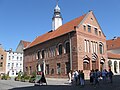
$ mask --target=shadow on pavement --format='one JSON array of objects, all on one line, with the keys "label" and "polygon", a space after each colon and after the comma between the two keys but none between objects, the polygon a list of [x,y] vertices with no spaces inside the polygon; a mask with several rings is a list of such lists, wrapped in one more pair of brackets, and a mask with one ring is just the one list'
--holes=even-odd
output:
[{"label": "shadow on pavement", "polygon": [[113,83],[105,82],[105,83],[101,81],[100,80],[100,85],[95,85],[97,86],[91,85],[90,86],[89,81],[86,81],[86,85],[82,87],[83,86],[77,85],[78,86],[74,85],[43,85],[37,86],[23,87],[16,88],[10,89],[8,90],[120,90],[120,76],[114,76],[113,80],[114,78]]}]

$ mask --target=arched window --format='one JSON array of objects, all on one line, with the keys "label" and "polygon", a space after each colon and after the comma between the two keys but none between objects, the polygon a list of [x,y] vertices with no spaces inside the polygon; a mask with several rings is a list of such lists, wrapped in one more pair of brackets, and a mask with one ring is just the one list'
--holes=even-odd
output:
[{"label": "arched window", "polygon": [[99,50],[100,54],[103,54],[104,50],[103,49],[103,44],[101,43],[99,43]]},{"label": "arched window", "polygon": [[61,55],[63,51],[62,50],[62,45],[61,43],[58,47],[58,51],[59,55]]},{"label": "arched window", "polygon": [[44,59],[45,55],[45,51],[43,49],[41,53],[42,55],[42,59]]},{"label": "arched window", "polygon": [[111,70],[112,62],[110,59],[108,62],[108,66]]},{"label": "arched window", "polygon": [[117,73],[117,61],[114,61],[114,72]]},{"label": "arched window", "polygon": [[37,51],[36,59],[40,59],[40,50]]},{"label": "arched window", "polygon": [[90,58],[86,55],[85,57],[84,55],[83,62],[83,69],[85,70],[89,70],[90,68]]},{"label": "arched window", "polygon": [[65,45],[65,53],[70,53],[70,43],[68,41]]}]

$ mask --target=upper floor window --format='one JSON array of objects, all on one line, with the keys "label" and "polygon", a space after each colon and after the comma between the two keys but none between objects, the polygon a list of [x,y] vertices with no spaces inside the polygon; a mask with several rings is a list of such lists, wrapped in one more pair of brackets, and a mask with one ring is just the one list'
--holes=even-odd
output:
[{"label": "upper floor window", "polygon": [[18,55],[17,57],[17,61],[19,59]]},{"label": "upper floor window", "polygon": [[89,53],[90,51],[90,44],[89,40],[86,40],[85,38],[84,42],[84,46],[85,52]]},{"label": "upper floor window", "polygon": [[88,32],[91,32],[91,27],[92,26],[88,25]]},{"label": "upper floor window", "polygon": [[45,51],[43,49],[41,53],[42,55],[42,59],[46,58],[45,57]]},{"label": "upper floor window", "polygon": [[22,57],[20,57],[20,61],[22,61]]},{"label": "upper floor window", "polygon": [[70,53],[70,43],[68,41],[65,45],[65,51],[66,53]]},{"label": "upper floor window", "polygon": [[58,47],[58,51],[59,55],[61,55],[63,51],[62,50],[62,45],[61,43]]},{"label": "upper floor window", "polygon": [[94,31],[96,35],[98,35],[98,31],[97,28],[94,28]]},{"label": "upper floor window", "polygon": [[99,36],[101,36],[101,31],[99,31]]},{"label": "upper floor window", "polygon": [[0,62],[0,67],[3,67],[3,62]]},{"label": "upper floor window", "polygon": [[36,57],[36,59],[40,59],[40,51],[38,50]]},{"label": "upper floor window", "polygon": [[8,67],[10,67],[10,63],[8,63]]},{"label": "upper floor window", "polygon": [[18,63],[16,63],[16,67],[18,67]]},{"label": "upper floor window", "polygon": [[9,56],[9,61],[11,58],[11,56]]},{"label": "upper floor window", "polygon": [[84,24],[83,27],[84,31],[86,31],[86,26]]},{"label": "upper floor window", "polygon": [[14,56],[12,56],[12,59],[14,59]]},{"label": "upper floor window", "polygon": [[3,55],[1,55],[1,59],[3,59]]},{"label": "upper floor window", "polygon": [[103,54],[104,50],[103,45],[102,43],[99,43],[99,48],[100,54]]}]

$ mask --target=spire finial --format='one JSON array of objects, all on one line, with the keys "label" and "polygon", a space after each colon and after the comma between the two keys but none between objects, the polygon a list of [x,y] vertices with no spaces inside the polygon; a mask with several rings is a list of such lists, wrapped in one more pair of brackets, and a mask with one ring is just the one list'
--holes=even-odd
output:
[{"label": "spire finial", "polygon": [[58,5],[58,1],[60,0],[56,0],[56,5]]}]

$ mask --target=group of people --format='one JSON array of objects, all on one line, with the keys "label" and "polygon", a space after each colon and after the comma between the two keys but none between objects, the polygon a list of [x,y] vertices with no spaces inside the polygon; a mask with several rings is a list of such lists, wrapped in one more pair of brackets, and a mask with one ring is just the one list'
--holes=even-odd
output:
[{"label": "group of people", "polygon": [[85,85],[84,76],[83,70],[78,70],[80,71],[76,70],[74,71],[70,71],[68,75],[69,79],[69,83],[73,83],[72,84],[84,86]]},{"label": "group of people", "polygon": [[[97,85],[98,84],[99,86],[99,82],[101,79],[104,83],[105,82],[108,80],[109,80],[111,84],[113,82],[112,77],[113,77],[113,73],[110,68],[108,71],[105,69],[101,71],[100,72],[97,68],[96,70],[91,70],[89,75],[90,77],[90,83],[93,85]],[[70,71],[68,75],[69,79],[69,83],[73,84],[78,85],[84,86],[85,85],[85,81],[84,76],[85,78],[83,70],[78,70],[80,71],[76,70],[74,71]]]},{"label": "group of people", "polygon": [[113,75],[113,73],[110,68],[108,72],[106,69],[105,69],[101,71],[100,72],[97,68],[96,70],[91,70],[90,75],[90,83],[95,85],[98,84],[99,86],[99,82],[101,78],[104,83],[108,80],[109,80],[111,84],[113,81],[112,79]]}]

